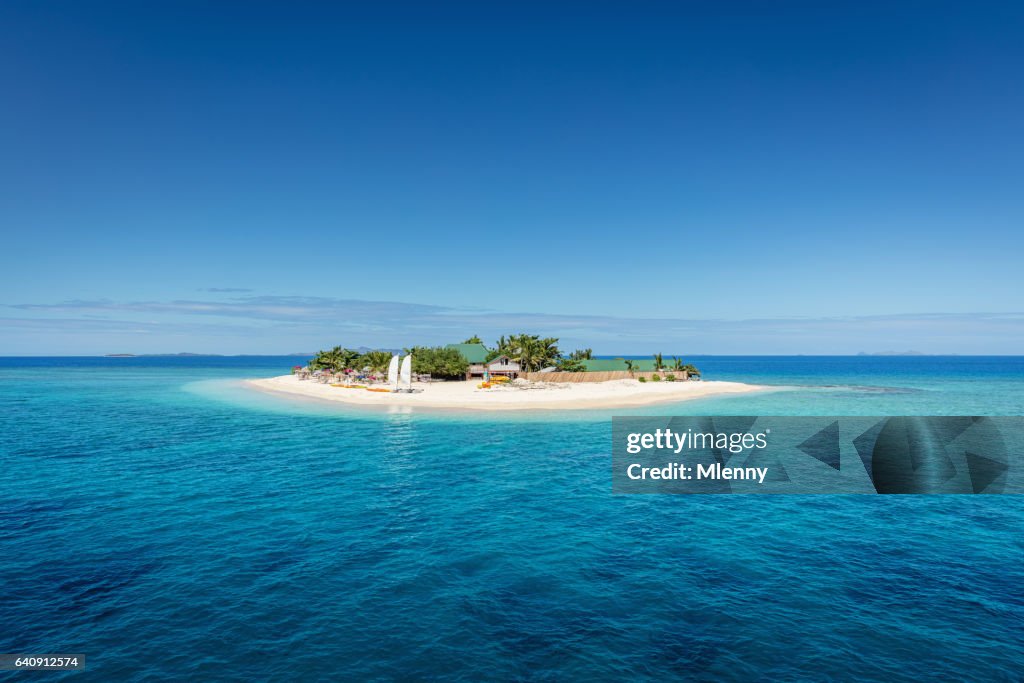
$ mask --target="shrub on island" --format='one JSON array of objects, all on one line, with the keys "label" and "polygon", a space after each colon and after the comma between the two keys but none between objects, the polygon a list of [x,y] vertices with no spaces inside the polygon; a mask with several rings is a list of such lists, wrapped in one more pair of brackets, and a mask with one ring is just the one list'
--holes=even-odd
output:
[{"label": "shrub on island", "polygon": [[669,373],[665,375],[664,380],[669,382],[673,382],[676,381],[676,377],[673,373]]},{"label": "shrub on island", "polygon": [[655,382],[659,382],[662,378],[659,374],[655,374],[651,376],[651,381]]},{"label": "shrub on island", "polygon": [[647,381],[648,380],[644,377],[642,376],[638,378],[638,381],[642,383],[646,383]]},{"label": "shrub on island", "polygon": [[406,353],[412,353],[412,372],[420,374],[429,374],[434,378],[460,379],[465,377],[468,367],[468,362],[457,350],[443,347],[414,347],[406,349]]},{"label": "shrub on island", "polygon": [[[319,351],[308,364],[310,370],[323,370],[335,373],[354,371],[358,372],[368,369],[376,375],[383,375],[389,366],[393,354],[389,351],[373,350],[364,353],[338,346],[332,349]],[[412,369],[413,373],[428,374],[435,378],[463,378],[468,368],[468,363],[457,350],[441,347],[414,347],[404,351],[405,355],[412,352],[413,356]]]}]

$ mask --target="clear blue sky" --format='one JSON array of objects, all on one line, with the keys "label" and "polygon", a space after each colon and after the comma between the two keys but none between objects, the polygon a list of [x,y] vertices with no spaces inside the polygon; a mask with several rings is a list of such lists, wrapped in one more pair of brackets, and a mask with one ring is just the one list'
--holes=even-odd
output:
[{"label": "clear blue sky", "polygon": [[0,354],[206,351],[230,353],[289,352],[340,344],[397,346],[529,328],[612,353],[735,353],[842,353],[911,348],[927,352],[1024,353],[1024,5],[1017,3],[635,3],[389,4],[8,2],[0,3]]}]

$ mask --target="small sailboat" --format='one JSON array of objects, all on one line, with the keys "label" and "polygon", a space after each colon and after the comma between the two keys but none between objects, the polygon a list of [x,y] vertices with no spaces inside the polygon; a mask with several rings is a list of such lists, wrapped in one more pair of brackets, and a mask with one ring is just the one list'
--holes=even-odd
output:
[{"label": "small sailboat", "polygon": [[401,368],[399,374],[400,382],[404,390],[411,393],[412,391],[411,365],[412,355],[410,354],[404,357],[401,362]]},{"label": "small sailboat", "polygon": [[393,392],[397,392],[399,387],[399,354],[394,354],[389,364],[386,377],[386,381]]}]

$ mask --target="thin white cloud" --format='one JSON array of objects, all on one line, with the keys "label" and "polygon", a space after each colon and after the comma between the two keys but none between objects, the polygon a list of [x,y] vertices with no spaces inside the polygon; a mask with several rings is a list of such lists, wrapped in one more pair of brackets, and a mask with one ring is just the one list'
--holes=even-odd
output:
[{"label": "thin white cloud", "polygon": [[[231,297],[208,301],[195,300],[149,301],[74,300],[43,304],[8,304],[4,307],[21,314],[1,319],[0,348],[22,348],[28,336],[59,335],[70,350],[78,338],[90,337],[97,343],[109,336],[111,346],[121,346],[141,336],[193,339],[201,346],[236,344],[246,352],[272,352],[337,344],[397,347],[417,343],[435,344],[456,341],[475,333],[489,340],[522,329],[561,338],[564,346],[589,346],[606,353],[644,353],[656,351],[699,353],[849,353],[912,349],[930,353],[1024,353],[1024,312],[956,313],[926,313],[849,317],[787,317],[748,319],[641,318],[468,309],[401,302],[320,297],[263,295]],[[217,347],[225,353],[235,349]]]}]

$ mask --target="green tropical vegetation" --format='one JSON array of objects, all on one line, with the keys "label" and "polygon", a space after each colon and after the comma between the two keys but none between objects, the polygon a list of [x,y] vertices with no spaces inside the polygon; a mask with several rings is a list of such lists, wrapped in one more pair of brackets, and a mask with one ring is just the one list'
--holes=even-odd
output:
[{"label": "green tropical vegetation", "polygon": [[360,369],[365,366],[360,365],[359,361],[362,355],[357,351],[349,349],[340,346],[336,346],[332,349],[319,351],[309,363],[308,366],[311,370],[329,370],[334,372],[338,372],[348,369]]},{"label": "green tropical vegetation", "polygon": [[468,367],[468,361],[456,350],[443,347],[417,347],[405,349],[405,354],[412,353],[412,371],[421,374],[429,374],[434,378],[460,379],[465,377]]},{"label": "green tropical vegetation", "polygon": [[524,372],[529,372],[552,366],[557,366],[563,357],[557,346],[559,339],[551,337],[542,338],[538,335],[524,334],[514,334],[507,337],[503,336],[499,338],[494,349],[489,350],[488,360],[504,355],[518,362]]},{"label": "green tropical vegetation", "polygon": [[[701,376],[700,370],[691,364],[685,364],[680,358],[673,356],[671,365],[665,364],[661,353],[652,355],[655,369],[659,371],[669,369],[675,372],[681,373],[685,372],[689,376]],[[666,374],[666,379],[669,377]]]},{"label": "green tropical vegetation", "polygon": [[363,368],[368,367],[375,372],[384,373],[386,372],[390,363],[393,354],[386,351],[369,351],[361,356],[358,364]]},{"label": "green tropical vegetation", "polygon": [[[387,351],[375,350],[362,353],[336,345],[333,349],[319,351],[308,364],[310,370],[328,370],[334,372],[370,370],[382,374],[386,372],[393,354]],[[414,347],[403,352],[413,354],[412,369],[414,373],[428,373],[437,378],[460,378],[465,376],[468,364],[456,350],[442,347]]]},{"label": "green tropical vegetation", "polygon": [[[592,348],[577,349],[565,355],[558,347],[559,338],[524,333],[502,335],[491,348],[487,346],[486,361],[505,355],[519,364],[523,372],[532,372],[551,366],[564,372],[583,372],[588,370],[587,361],[594,360]],[[309,370],[328,370],[333,372],[370,370],[379,373],[385,373],[393,355],[390,351],[374,350],[362,353],[339,345],[327,350],[320,350],[308,364]],[[463,378],[469,368],[466,358],[455,348],[416,346],[404,351],[413,355],[413,371],[439,378]],[[685,363],[678,357],[672,357],[671,363],[666,363],[662,353],[653,354],[653,367],[656,372],[671,370],[673,374],[652,377],[651,381],[676,380],[676,373],[699,377],[701,373],[694,365]],[[645,363],[619,357],[630,376],[638,369],[649,367]],[[462,344],[483,344],[479,336],[473,335]]]}]

